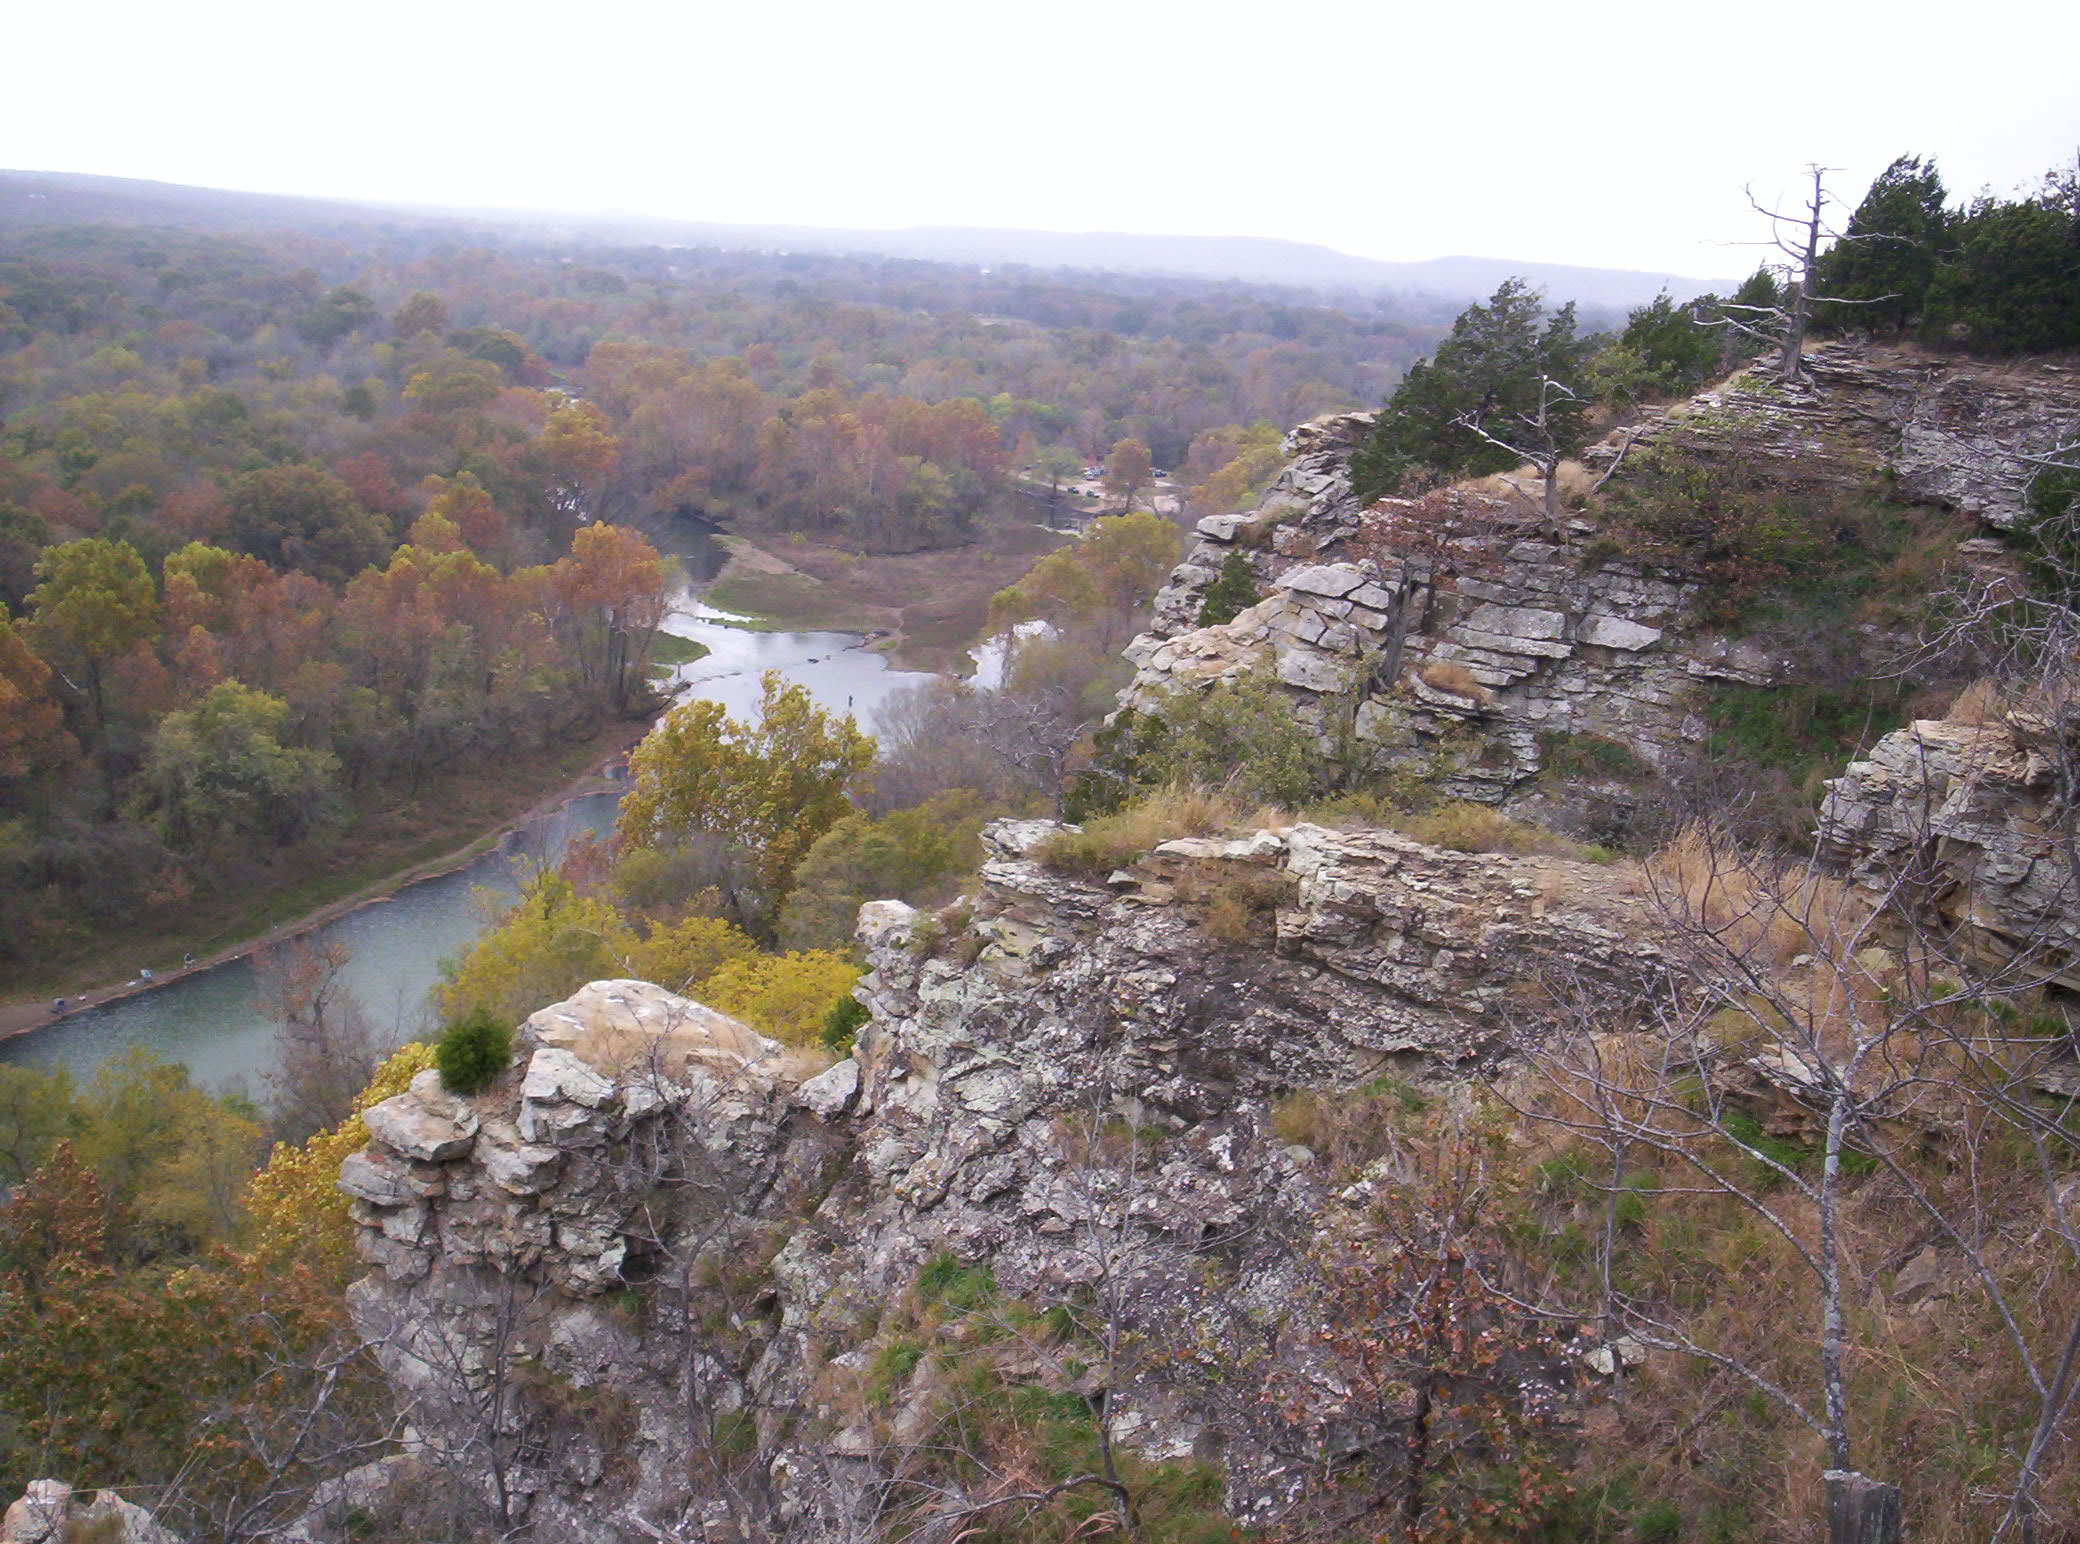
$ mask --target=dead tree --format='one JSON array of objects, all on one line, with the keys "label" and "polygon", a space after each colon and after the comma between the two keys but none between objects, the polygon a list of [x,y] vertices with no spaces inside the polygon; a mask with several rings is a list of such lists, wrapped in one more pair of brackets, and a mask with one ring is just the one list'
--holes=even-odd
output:
[{"label": "dead tree", "polygon": [[1699,325],[1725,327],[1777,353],[1775,373],[1780,382],[1802,378],[1804,347],[1815,304],[1823,302],[1836,305],[1879,304],[1897,296],[1850,298],[1815,294],[1815,278],[1823,244],[1848,239],[1893,239],[1882,235],[1849,238],[1828,223],[1827,212],[1839,203],[1825,188],[1824,178],[1831,169],[1814,164],[1807,169],[1812,185],[1799,213],[1788,214],[1759,202],[1750,187],[1743,190],[1752,209],[1768,223],[1769,235],[1755,244],[1776,250],[1779,259],[1763,265],[1781,277],[1782,302],[1769,306],[1722,302],[1717,316],[1696,318]]},{"label": "dead tree", "polygon": [[1509,423],[1493,424],[1479,411],[1454,417],[1453,423],[1477,436],[1484,442],[1533,466],[1543,481],[1540,509],[1548,528],[1557,526],[1560,513],[1560,463],[1578,448],[1573,436],[1563,430],[1562,405],[1581,403],[1581,396],[1556,379],[1541,373],[1535,409],[1511,415]]},{"label": "dead tree", "polygon": [[[1609,1259],[1622,1248],[1614,1208],[1606,1209],[1596,1302],[1568,1304],[1567,1313],[1601,1322],[1617,1369],[1622,1338],[1702,1360],[1745,1382],[1813,1431],[1825,1443],[1831,1544],[1867,1544],[1899,1538],[1898,1491],[1859,1473],[1848,1363],[1857,1352],[1848,1311],[1871,1279],[1846,1222],[1862,1173],[1905,1206],[1949,1248],[2001,1327],[2001,1340],[2038,1407],[2030,1445],[2019,1457],[1999,1531],[2036,1544],[2044,1521],[2035,1496],[2046,1451],[2072,1406],[2080,1341],[2080,1298],[2044,1322],[2042,1307],[2002,1274],[1989,1198],[1976,1183],[1954,1186],[1924,1156],[1931,1141],[1951,1148],[1974,1175],[2000,1142],[2026,1141],[2052,1198],[2051,1248],[2057,1269],[2080,1272],[2080,1222],[2050,1180],[2073,1154],[2064,1110],[2043,1110],[2032,1090],[2063,1036],[2031,1028],[2023,1011],[2059,971],[2041,951],[2023,949],[1990,970],[1929,906],[1942,885],[1933,833],[1877,884],[1855,892],[1813,862],[1773,865],[1709,832],[1692,833],[1678,876],[1654,882],[1659,944],[1673,964],[1667,985],[1629,1030],[1588,985],[1548,981],[1573,1030],[1557,1038],[1528,1032],[1518,1046],[1545,1089],[1519,1109],[1603,1154],[1606,1194],[1711,1194],[1732,1201],[1785,1243],[1815,1298],[1813,1355],[1800,1379],[1818,1386],[1807,1394],[1751,1348],[1709,1341],[1672,1305],[1617,1287]],[[1761,1116],[1773,1111],[1810,1131],[1816,1161],[1798,1161],[1762,1133]],[[1650,1158],[1678,1180],[1636,1187],[1627,1170],[1634,1155]]]}]

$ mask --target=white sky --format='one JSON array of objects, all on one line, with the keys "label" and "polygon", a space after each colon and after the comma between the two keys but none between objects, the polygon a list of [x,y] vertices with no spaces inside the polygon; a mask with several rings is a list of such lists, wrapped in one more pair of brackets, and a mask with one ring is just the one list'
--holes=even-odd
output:
[{"label": "white sky", "polygon": [[2080,149],[2080,5],[2067,0],[1768,5],[1628,0],[1578,4],[1090,0],[990,5],[984,0],[785,0],[776,4],[377,0],[333,8],[295,0],[26,0],[9,14],[7,86],[0,93],[0,164],[319,196],[845,226],[965,225],[1287,237],[1394,260],[1462,253],[1720,276],[1748,272],[1757,254],[1722,244],[1758,235],[1741,186],[1773,199],[1817,159],[1851,201],[1895,154],[1935,154],[1952,193],[2012,192]]}]

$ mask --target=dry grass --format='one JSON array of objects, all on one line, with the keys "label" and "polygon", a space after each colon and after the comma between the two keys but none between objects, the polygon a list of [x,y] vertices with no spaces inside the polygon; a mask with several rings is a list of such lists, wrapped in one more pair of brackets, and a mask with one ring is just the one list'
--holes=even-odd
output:
[{"label": "dry grass", "polygon": [[1431,688],[1465,698],[1484,705],[1492,701],[1493,693],[1464,665],[1456,661],[1443,659],[1433,659],[1424,663],[1418,671],[1419,679]]},{"label": "dry grass", "polygon": [[[1116,814],[1095,818],[1079,829],[1063,829],[1048,837],[1039,850],[1040,859],[1052,867],[1073,873],[1101,876],[1139,860],[1164,841],[1190,836],[1211,836],[1239,828],[1245,821],[1245,808],[1231,797],[1216,791],[1173,785],[1156,790]],[[1268,825],[1280,819],[1275,811],[1257,810],[1257,816],[1271,815]]]},{"label": "dry grass", "polygon": [[1841,952],[1847,941],[1864,938],[1870,921],[1871,906],[1845,883],[1806,864],[1773,865],[1753,855],[1741,853],[1711,831],[1691,825],[1644,864],[1649,889],[1681,917],[1713,929],[1724,946],[1759,962],[1781,967],[1802,955],[1827,957]]},{"label": "dry grass", "polygon": [[1392,826],[1415,840],[1461,853],[1491,853],[1515,856],[1549,855],[1581,861],[1609,861],[1608,853],[1537,826],[1511,819],[1489,806],[1460,801],[1450,801],[1418,813],[1398,816]]},{"label": "dry grass", "polygon": [[[1844,1182],[1839,1222],[1848,1280],[1850,1419],[1858,1467],[1905,1490],[1909,1533],[1920,1544],[1977,1544],[1991,1533],[2015,1455],[2034,1421],[2035,1401],[1982,1291],[1955,1251],[1939,1249],[1942,1268],[1934,1290],[1909,1302],[1892,1295],[1897,1272],[1931,1242],[1927,1219],[1883,1169]],[[1815,1537],[1826,1457],[1812,1432],[1733,1373],[1673,1351],[1656,1353],[1593,1417],[1598,1441],[1583,1449],[1576,1484],[1598,1488],[1621,1476],[1632,1516],[1655,1504],[1682,1513],[1681,1538],[1787,1544]],[[1817,1409],[1820,1304],[1815,1278],[1787,1240],[1731,1196],[1692,1192],[1697,1176],[1663,1154],[1631,1152],[1614,1267],[1626,1291],[1681,1324],[1698,1343],[1734,1357]],[[1957,1163],[1949,1141],[1899,1144],[1918,1181],[1967,1236],[1988,1240],[1989,1261],[2043,1363],[2050,1365],[2080,1290],[2080,1269],[2045,1227],[2043,1178],[2019,1141],[1981,1140],[1970,1165]],[[1604,1224],[1610,1154],[1533,1122],[1516,1149],[1518,1184],[1497,1184],[1523,1267],[1555,1298],[1589,1305],[1595,1298],[1594,1242]],[[1597,1039],[1602,1073],[1625,1087],[1653,1088],[1659,1045],[1617,1035]],[[2080,1501],[2080,1456],[2070,1433],[2051,1453],[2042,1495],[2053,1517],[2071,1517]],[[1521,1109],[1572,1120],[1585,1113],[1580,1092],[1555,1079],[1527,1097],[1521,1083],[1511,1096]],[[1813,1204],[1787,1184],[1767,1191],[1768,1204],[1809,1247],[1819,1223]],[[1778,1136],[1776,1148],[1811,1173],[1818,1153]],[[1584,1539],[1630,1539],[1623,1514]],[[1743,1163],[1722,1141],[1718,1162]],[[1761,1110],[1764,1130],[1789,1130]]]},{"label": "dry grass", "polygon": [[1289,873],[1260,864],[1225,861],[1194,864],[1179,878],[1175,888],[1176,901],[1194,912],[1202,930],[1216,941],[1238,946],[1249,944],[1267,945],[1274,940],[1276,909],[1291,903],[1298,883]]}]

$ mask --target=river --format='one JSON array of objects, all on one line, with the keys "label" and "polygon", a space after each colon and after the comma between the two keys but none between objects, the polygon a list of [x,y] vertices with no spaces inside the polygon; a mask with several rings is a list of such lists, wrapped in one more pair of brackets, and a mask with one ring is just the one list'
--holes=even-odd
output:
[{"label": "river", "polygon": [[[405,887],[390,898],[358,908],[316,930],[314,938],[348,948],[347,982],[369,1018],[397,1044],[423,1033],[429,1021],[428,999],[443,959],[459,955],[539,866],[552,863],[579,832],[606,832],[612,825],[619,795],[604,792],[575,799],[510,835],[496,850],[455,871]],[[62,1065],[84,1079],[106,1060],[140,1046],[162,1060],[184,1062],[198,1082],[216,1089],[239,1087],[259,1098],[273,1060],[273,1025],[259,1009],[252,961],[243,957],[0,1042],[0,1061],[50,1068]],[[664,630],[708,645],[709,654],[673,673],[675,696],[719,700],[737,717],[747,716],[759,702],[761,673],[772,668],[806,687],[821,707],[853,712],[871,729],[876,709],[892,690],[932,679],[927,673],[895,671],[853,633],[756,631],[737,625],[699,599],[700,588],[717,573],[725,555],[707,527],[691,519],[672,522],[655,535],[660,549],[679,559],[680,571]]]}]

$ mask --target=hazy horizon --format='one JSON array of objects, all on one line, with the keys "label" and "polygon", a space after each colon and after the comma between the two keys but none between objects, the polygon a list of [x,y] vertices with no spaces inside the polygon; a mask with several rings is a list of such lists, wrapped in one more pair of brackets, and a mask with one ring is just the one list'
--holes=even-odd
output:
[{"label": "hazy horizon", "polygon": [[1791,45],[1635,0],[1605,5],[1590,24],[1524,3],[1438,16],[1332,0],[1250,27],[1248,14],[1072,0],[1042,18],[923,0],[867,11],[809,1],[780,28],[742,9],[642,10],[615,26],[533,0],[500,9],[382,2],[352,18],[225,0],[177,11],[120,0],[90,13],[41,7],[16,25],[20,58],[75,61],[75,68],[25,71],[0,108],[6,159],[28,167],[258,193],[393,205],[893,232],[923,227],[1284,239],[1388,263],[1464,254],[1704,277],[1749,271],[1759,228],[1741,191],[1750,182],[1765,203],[1793,193],[1808,162],[1840,168],[1833,184],[1849,203],[1895,155],[1935,155],[1954,195],[2015,191],[2073,155],[2080,133],[2069,62],[2080,49],[2080,13],[1988,0],[1965,26],[1920,0],[1871,19],[1862,7],[1806,7]]}]

